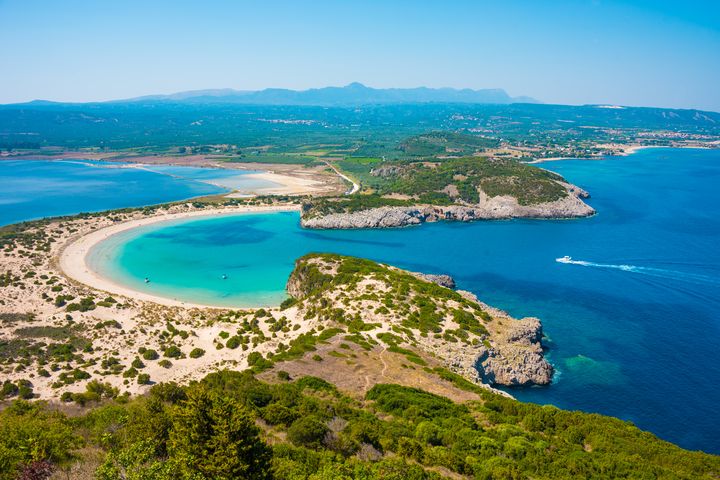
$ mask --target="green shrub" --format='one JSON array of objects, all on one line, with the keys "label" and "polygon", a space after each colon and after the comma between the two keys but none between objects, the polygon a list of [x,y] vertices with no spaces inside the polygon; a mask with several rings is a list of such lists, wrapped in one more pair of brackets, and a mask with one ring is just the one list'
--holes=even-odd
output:
[{"label": "green shrub", "polygon": [[241,338],[236,335],[229,338],[226,343],[226,347],[233,349],[235,349],[239,347],[241,343]]},{"label": "green shrub", "polygon": [[136,358],[132,361],[131,366],[136,369],[140,369],[145,368],[146,365],[142,362],[139,357],[134,357]]},{"label": "green shrub", "polygon": [[297,303],[297,299],[291,297],[286,299],[280,304],[280,310],[285,310],[293,306]]},{"label": "green shrub", "polygon": [[178,359],[184,357],[184,355],[180,348],[174,345],[171,345],[165,349],[163,354],[165,357]]},{"label": "green shrub", "polygon": [[143,359],[148,360],[148,361],[155,360],[159,358],[159,355],[157,351],[153,349],[148,349],[143,352],[141,352],[142,354]]},{"label": "green shrub", "polygon": [[324,438],[329,430],[325,423],[313,416],[307,416],[295,420],[289,428],[287,432],[287,437],[293,444],[313,449],[320,449]]},{"label": "green shrub", "polygon": [[175,475],[181,478],[204,478],[262,480],[270,479],[272,451],[260,438],[258,429],[251,414],[243,404],[231,397],[219,395],[202,388],[189,390],[187,399],[180,404],[174,417],[168,443],[168,453],[171,459],[176,458],[182,460]]},{"label": "green shrub", "polygon": [[202,357],[205,353],[205,350],[204,350],[200,348],[195,348],[189,353],[189,357],[195,359]]},{"label": "green shrub", "polygon": [[263,408],[261,414],[263,419],[272,425],[277,425],[282,424],[287,426],[293,423],[299,416],[298,412],[292,409],[276,403],[273,403]]}]

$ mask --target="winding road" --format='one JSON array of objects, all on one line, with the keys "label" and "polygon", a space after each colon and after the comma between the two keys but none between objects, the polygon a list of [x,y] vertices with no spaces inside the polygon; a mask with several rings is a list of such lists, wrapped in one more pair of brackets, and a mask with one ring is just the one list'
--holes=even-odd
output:
[{"label": "winding road", "polygon": [[352,195],[360,190],[360,185],[346,175],[340,172],[341,171],[328,161],[324,161],[328,167],[334,170],[336,174],[345,180],[351,183],[352,185],[351,189],[345,192],[345,195]]}]

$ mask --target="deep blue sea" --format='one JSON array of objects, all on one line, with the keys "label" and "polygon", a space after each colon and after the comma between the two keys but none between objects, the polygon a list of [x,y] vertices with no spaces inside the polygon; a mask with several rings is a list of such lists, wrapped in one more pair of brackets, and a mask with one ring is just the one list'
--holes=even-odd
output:
[{"label": "deep blue sea", "polygon": [[[518,317],[535,315],[542,320],[548,340],[548,355],[558,372],[551,386],[511,390],[518,399],[607,414],[635,422],[638,426],[687,448],[720,453],[720,235],[720,151],[649,149],[628,157],[594,161],[561,161],[542,164],[591,192],[590,203],[600,212],[594,218],[563,221],[504,221],[430,224],[405,229],[350,231],[309,231],[300,229],[296,213],[260,214],[203,219],[157,225],[122,234],[97,247],[90,255],[94,267],[114,279],[152,292],[196,302],[232,305],[275,304],[284,298],[284,285],[296,257],[309,252],[333,252],[361,256],[413,270],[454,275],[460,288],[475,292],[481,299]],[[570,254],[578,264],[557,263],[555,258]],[[146,276],[152,280],[147,286],[141,280]]]},{"label": "deep blue sea", "polygon": [[276,185],[271,182],[243,178],[248,171],[209,169],[205,168],[164,166],[132,167],[128,164],[83,160],[48,161],[44,160],[0,160],[0,225],[46,217],[156,204],[223,192],[235,189],[250,189]]}]

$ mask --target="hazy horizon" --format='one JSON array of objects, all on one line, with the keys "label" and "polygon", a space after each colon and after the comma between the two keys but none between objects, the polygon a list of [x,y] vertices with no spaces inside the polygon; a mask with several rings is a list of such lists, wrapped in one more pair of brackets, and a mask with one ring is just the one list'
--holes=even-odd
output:
[{"label": "hazy horizon", "polygon": [[611,104],[720,111],[720,4],[714,2],[618,1],[560,1],[548,3],[521,1],[496,2],[322,1],[304,3],[276,0],[256,4],[244,1],[213,0],[201,3],[162,0],[149,3],[132,0],[116,4],[71,0],[59,4],[45,0],[0,0],[0,61],[5,67],[0,79],[0,104],[15,103],[38,99],[62,102],[104,101],[205,89],[261,90],[265,88],[309,89],[360,83],[375,88],[438,88],[503,89],[511,96],[528,96],[549,104]]},{"label": "hazy horizon", "polygon": [[544,103],[541,99],[537,99],[521,93],[516,94],[512,94],[505,89],[501,87],[473,88],[469,87],[451,87],[447,86],[433,87],[429,87],[425,85],[378,87],[357,81],[353,81],[343,85],[319,85],[306,88],[296,89],[288,87],[274,86],[269,86],[257,89],[247,89],[228,87],[213,87],[194,89],[176,91],[158,92],[149,92],[139,95],[131,97],[112,98],[82,101],[75,102],[71,101],[60,101],[49,98],[36,98],[19,102],[12,102],[4,103],[3,105],[22,103],[26,103],[36,101],[45,101],[63,103],[77,103],[110,102],[126,100],[134,100],[146,97],[160,97],[197,92],[212,92],[231,91],[237,93],[252,92],[256,92],[273,89],[283,89],[301,92],[311,90],[315,90],[327,88],[344,88],[354,84],[359,84],[366,88],[375,89],[416,89],[420,88],[464,90],[469,89],[476,91],[481,90],[500,90],[504,91],[511,97],[524,97]]}]

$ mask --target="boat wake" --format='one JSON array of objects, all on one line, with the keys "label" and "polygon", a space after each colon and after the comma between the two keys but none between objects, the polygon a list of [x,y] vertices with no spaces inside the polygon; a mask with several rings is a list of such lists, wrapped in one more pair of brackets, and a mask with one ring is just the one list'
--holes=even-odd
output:
[{"label": "boat wake", "polygon": [[640,266],[624,264],[606,264],[580,260],[575,260],[568,256],[556,258],[556,262],[566,264],[605,269],[619,270],[626,272],[674,280],[696,283],[700,283],[720,286],[720,278],[712,276],[667,269]]}]

